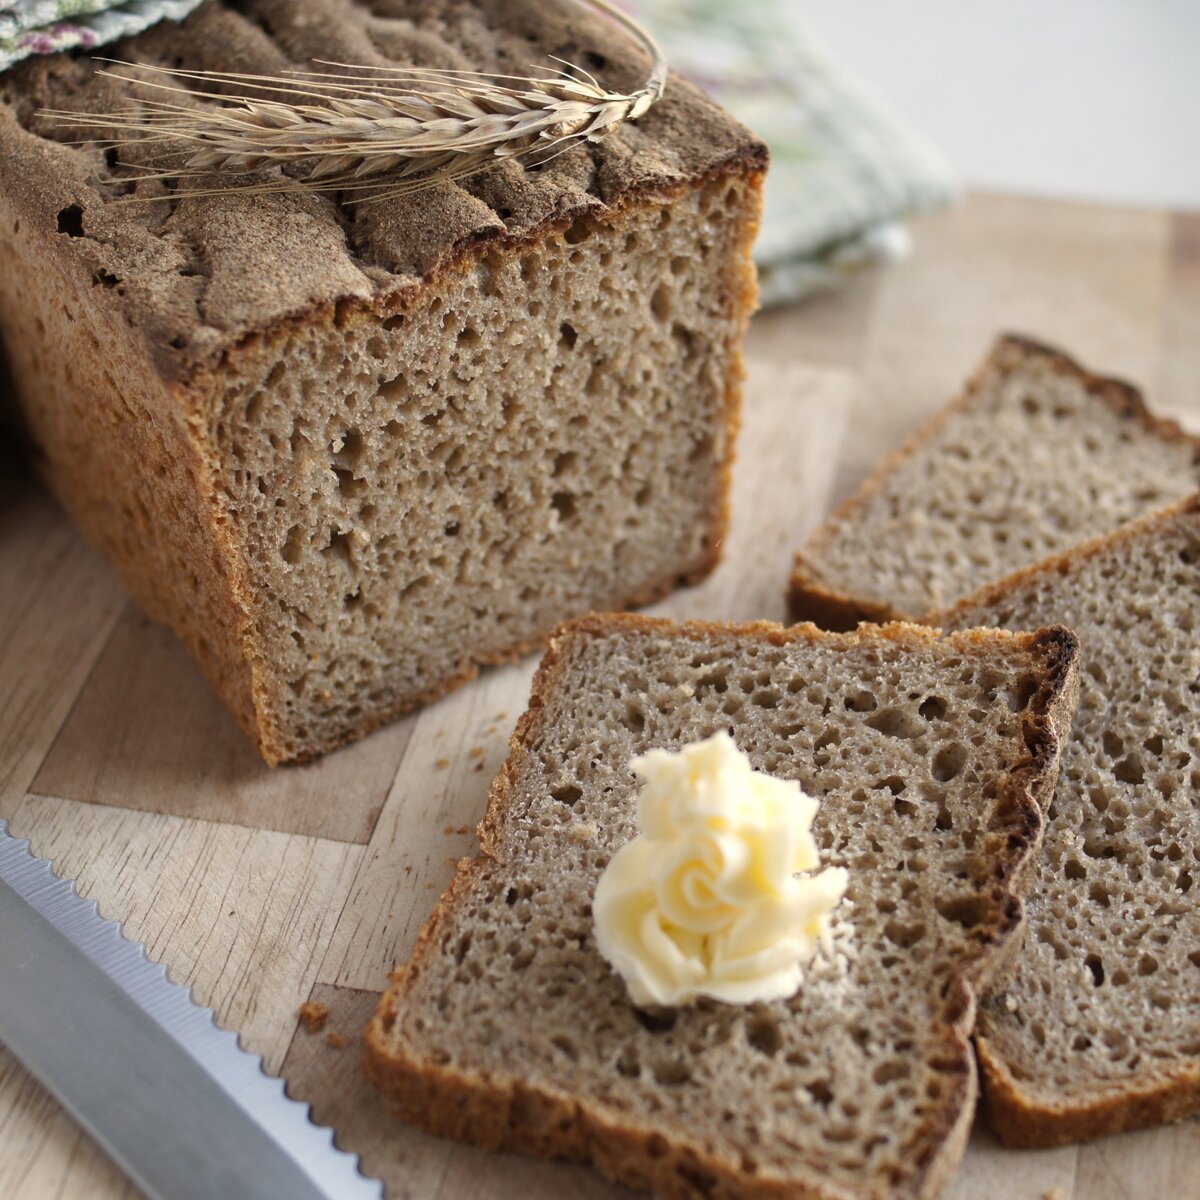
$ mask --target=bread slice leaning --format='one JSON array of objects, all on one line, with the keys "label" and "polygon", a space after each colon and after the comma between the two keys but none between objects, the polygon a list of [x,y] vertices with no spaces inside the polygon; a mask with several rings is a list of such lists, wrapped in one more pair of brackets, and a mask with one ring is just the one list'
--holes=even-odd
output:
[{"label": "bread slice leaning", "polygon": [[813,535],[796,560],[790,584],[790,603],[795,619],[810,619],[829,628],[846,629],[863,620],[918,619],[933,609],[947,607],[990,582],[1187,495],[1200,487],[1200,440],[1186,436],[1175,423],[1151,416],[1137,390],[1120,380],[1094,375],[1060,352],[1019,336],[1002,336],[961,395],[914,434],[900,450],[885,458],[855,495]]},{"label": "bread slice leaning", "polygon": [[[865,1198],[934,1196],[959,1162],[975,1104],[976,1073],[969,1040],[977,991],[1003,974],[1016,951],[1023,914],[1018,893],[1029,873],[1074,701],[1076,642],[1061,628],[1023,636],[987,631],[948,636],[907,624],[828,635],[811,626],[687,624],[608,615],[567,625],[552,641],[481,825],[482,856],[464,862],[367,1030],[366,1072],[403,1118],[439,1135],[591,1162],[612,1178],[668,1196]],[[834,955],[814,961],[799,992],[789,1001],[639,1011],[595,947],[590,904],[597,879],[615,850],[633,836],[636,787],[628,761],[651,747],[677,747],[727,728],[758,769],[797,780],[822,803],[814,827],[824,863],[847,866],[851,883],[834,928]]]},{"label": "bread slice leaning", "polygon": [[1081,646],[1080,700],[1047,827],[1045,848],[1028,908],[1028,934],[1008,989],[982,1005],[976,1030],[990,1121],[1004,1142],[1027,1147],[1065,1143],[1176,1119],[1200,1109],[1200,497],[1195,496],[992,587],[930,621],[952,628],[985,624],[1026,629],[1057,620],[1077,630]]}]

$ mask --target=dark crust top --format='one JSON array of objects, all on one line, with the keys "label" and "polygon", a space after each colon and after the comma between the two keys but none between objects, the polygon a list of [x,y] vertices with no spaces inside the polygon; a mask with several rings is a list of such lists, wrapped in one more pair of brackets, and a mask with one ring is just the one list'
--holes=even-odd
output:
[{"label": "dark crust top", "polygon": [[[1022,335],[1007,333],[998,337],[988,357],[972,376],[961,394],[914,431],[901,447],[884,456],[858,490],[810,536],[807,548],[818,547],[868,504],[890,474],[920,451],[970,402],[985,376],[996,369],[1008,374],[1033,361],[1042,361],[1056,373],[1076,379],[1089,392],[1124,419],[1136,422],[1142,430],[1167,442],[1184,442],[1192,445],[1194,461],[1200,465],[1200,439],[1187,434],[1175,421],[1157,416],[1148,409],[1140,390],[1122,379],[1095,374],[1062,351]],[[802,550],[796,557],[789,588],[789,609],[794,619],[813,620],[827,628],[837,630],[852,629],[860,621],[927,620],[922,613],[903,613],[885,601],[848,595],[822,580],[819,571]]]},{"label": "dark crust top", "polygon": [[[492,246],[519,246],[585,215],[598,216],[651,197],[667,197],[708,178],[765,171],[767,153],[762,143],[687,82],[672,75],[664,98],[640,120],[595,145],[575,147],[539,171],[511,162],[475,178],[374,204],[353,204],[338,194],[185,196],[199,185],[142,180],[147,151],[128,147],[117,164],[105,145],[68,145],[78,134],[37,115],[43,107],[104,113],[126,105],[133,87],[95,73],[104,64],[60,54],[29,59],[0,79],[0,202],[45,236],[52,251],[85,286],[105,286],[105,301],[121,306],[165,378],[183,381],[199,368],[211,368],[238,342],[290,319],[306,319],[348,301],[386,312],[402,306],[437,276]],[[277,74],[293,68],[312,69],[313,59],[377,66],[416,65],[521,73],[556,56],[588,68],[613,90],[634,90],[648,75],[648,60],[621,29],[568,0],[370,0],[208,0],[180,26],[168,21],[108,49],[110,58],[172,67]],[[146,204],[122,202],[127,195],[168,198]],[[59,231],[63,211],[74,234]]]},{"label": "dark crust top", "polygon": [[[397,1043],[392,1032],[408,986],[419,975],[460,895],[486,859],[462,859],[452,884],[424,926],[407,966],[398,968],[365,1035],[364,1072],[402,1118],[438,1134],[550,1156],[591,1162],[613,1178],[666,1195],[691,1194],[693,1178],[711,1176],[713,1196],[779,1200],[800,1195],[829,1200],[836,1189],[797,1187],[797,1180],[746,1174],[741,1165],[689,1139],[667,1145],[652,1125],[514,1076],[485,1075],[461,1064],[434,1062],[417,1048]],[[975,1079],[969,1036],[976,1010],[975,998],[1018,951],[1023,920],[1021,895],[1038,852],[1062,747],[1070,728],[1077,695],[1078,641],[1069,630],[1054,626],[1028,635],[978,629],[952,635],[965,645],[1014,638],[1044,663],[1045,679],[1028,708],[1033,715],[1024,730],[1030,760],[1013,772],[1007,792],[1008,857],[999,871],[1009,891],[1008,903],[987,944],[948,997],[944,1052],[963,1062],[963,1080],[934,1119],[936,1152],[923,1161],[895,1194],[915,1200],[929,1200],[944,1188],[963,1153],[974,1109]],[[940,639],[941,632],[903,623],[863,628],[851,635],[828,634],[807,623],[787,628],[765,620],[741,625],[694,621],[681,623],[633,614],[594,614],[560,626],[533,680],[530,703],[510,739],[510,754],[491,788],[487,811],[479,829],[483,854],[496,857],[498,827],[514,797],[521,761],[538,739],[546,718],[546,702],[559,685],[571,645],[579,639],[641,635],[700,638],[733,635],[780,645],[801,641],[853,644],[869,637],[909,646]]]}]

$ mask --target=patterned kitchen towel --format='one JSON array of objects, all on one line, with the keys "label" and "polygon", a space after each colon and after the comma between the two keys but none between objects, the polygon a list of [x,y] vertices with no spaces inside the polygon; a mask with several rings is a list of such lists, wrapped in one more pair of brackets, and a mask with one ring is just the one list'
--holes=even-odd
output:
[{"label": "patterned kitchen towel", "polygon": [[31,54],[45,54],[75,48],[89,49],[141,31],[163,19],[180,20],[200,4],[201,0],[127,0],[121,4],[108,0],[0,0],[0,72]]},{"label": "patterned kitchen towel", "polygon": [[763,227],[756,249],[764,305],[795,300],[836,282],[863,265],[903,257],[910,243],[902,218],[947,204],[956,196],[957,184],[947,163],[892,115],[809,37],[784,0],[620,0],[621,5],[656,34],[672,67],[707,89],[769,144],[772,154]]}]

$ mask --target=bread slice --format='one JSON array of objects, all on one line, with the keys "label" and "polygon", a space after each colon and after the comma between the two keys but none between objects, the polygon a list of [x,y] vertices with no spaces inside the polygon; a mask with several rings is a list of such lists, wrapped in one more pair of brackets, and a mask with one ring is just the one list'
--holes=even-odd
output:
[{"label": "bread slice", "polygon": [[[591,1162],[613,1178],[669,1196],[920,1197],[935,1195],[960,1158],[975,1102],[976,1077],[969,1041],[977,990],[1003,971],[1016,948],[1023,910],[1016,891],[1040,840],[1040,803],[1048,801],[1074,698],[1076,640],[1064,629],[1017,636],[988,631],[945,637],[905,624],[832,636],[809,626],[682,624],[631,617],[594,617],[566,627],[552,641],[481,825],[482,856],[464,863],[368,1028],[366,1070],[403,1118],[441,1135]],[[799,993],[790,1000],[735,1007],[710,1001],[677,1010],[638,1011],[594,944],[590,905],[597,878],[615,850],[634,834],[633,756],[653,747],[677,747],[727,728],[758,769],[797,780],[822,803],[813,828],[825,863],[849,868],[849,902],[834,920],[836,955],[812,963]]]},{"label": "bread slice", "polygon": [[[85,56],[32,58],[4,75],[0,104],[0,324],[25,422],[49,484],[149,614],[176,629],[224,703],[269,762],[311,758],[541,642],[561,619],[647,601],[706,574],[718,561],[740,398],[742,333],[757,296],[749,250],[759,219],[766,148],[695,88],[673,76],[660,104],[598,144],[577,144],[541,167],[508,160],[477,176],[409,195],[358,203],[355,194],[205,194],[207,188],[146,178],[158,145],[78,145],[77,131],[38,116],[46,108],[110,113],[128,104],[131,90]],[[648,68],[643,54],[617,26],[569,0],[433,0],[383,7],[324,0],[208,0],[180,26],[167,22],[121,44],[120,58],[162,67],[263,74],[311,70],[315,59],[386,69],[410,65],[510,73],[559,59],[590,66],[610,87],[639,87]]]},{"label": "bread slice", "polygon": [[884,459],[856,494],[813,535],[795,562],[789,598],[795,619],[811,619],[830,628],[852,628],[858,620],[917,619],[933,609],[947,607],[987,583],[1187,495],[1200,486],[1200,440],[1184,435],[1175,423],[1151,416],[1137,390],[1119,380],[1093,375],[1064,354],[1022,337],[1001,337],[962,395],[917,431],[901,449]]},{"label": "bread slice", "polygon": [[981,1006],[977,1038],[991,1123],[1005,1142],[1025,1146],[1061,1144],[1170,1120],[1200,1110],[1200,660],[1200,497],[1194,497],[1002,582],[932,621],[957,628],[985,624],[1024,629],[1059,620],[1077,630],[1081,646],[1080,700],[1049,819],[1043,855],[1028,909],[1029,930],[1016,973],[1006,990]]}]

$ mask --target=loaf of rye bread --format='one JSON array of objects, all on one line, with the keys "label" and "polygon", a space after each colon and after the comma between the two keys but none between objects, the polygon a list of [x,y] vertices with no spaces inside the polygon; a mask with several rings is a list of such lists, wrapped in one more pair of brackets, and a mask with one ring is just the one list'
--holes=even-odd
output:
[{"label": "loaf of rye bread", "polygon": [[988,583],[1189,494],[1200,487],[1200,440],[1184,434],[1176,423],[1151,415],[1137,389],[1117,379],[1095,375],[1061,352],[1020,336],[1002,336],[961,395],[920,428],[903,447],[883,460],[855,495],[813,535],[796,560],[789,593],[793,616],[836,629],[851,628],[858,620],[919,619],[934,608],[945,608]]},{"label": "loaf of rye bread", "polygon": [[[176,629],[216,691],[269,763],[305,758],[335,747],[535,643],[566,616],[647,601],[712,569],[721,543],[739,397],[741,337],[756,293],[749,251],[758,221],[765,148],[690,85],[672,77],[662,102],[599,145],[578,145],[538,169],[511,162],[467,181],[368,204],[314,193],[201,195],[213,178],[178,184],[143,178],[154,147],[71,144],[78,134],[38,115],[43,107],[109,113],[128,101],[133,85],[103,76],[88,58],[55,55],[29,61],[0,78],[0,324],[26,426],[48,482],[148,612]],[[180,26],[168,22],[110,51],[114,58],[169,67],[275,74],[325,61],[521,72],[556,55],[595,72],[614,90],[640,86],[649,63],[617,27],[564,0],[392,0],[368,6],[344,0],[210,0]]]},{"label": "loaf of rye bread", "polygon": [[1028,907],[1029,930],[1011,983],[981,1007],[977,1033],[990,1121],[1006,1143],[1051,1146],[1172,1120],[1200,1111],[1200,657],[1200,495],[1192,497],[1009,578],[929,620],[950,629],[988,624],[1018,630],[1058,621],[1075,629],[1080,641],[1080,695]]},{"label": "loaf of rye bread", "polygon": [[[909,624],[827,635],[810,626],[683,624],[614,615],[575,622],[554,637],[488,804],[479,859],[465,860],[368,1030],[366,1071],[401,1116],[437,1134],[592,1162],[615,1178],[672,1197],[802,1197],[835,1200],[932,1197],[947,1180],[962,1153],[974,1109],[976,1074],[969,1039],[977,991],[1004,978],[1017,948],[1027,885],[1076,696],[1076,639],[1062,628],[1021,635],[978,630],[945,637]],[[613,853],[634,835],[637,791],[629,760],[654,747],[676,748],[727,729],[757,769],[798,782],[821,803],[813,827],[823,863],[848,868],[847,903],[834,914],[834,953],[811,963],[794,998],[766,1003],[639,1010],[596,947],[590,909],[596,882]]]}]

